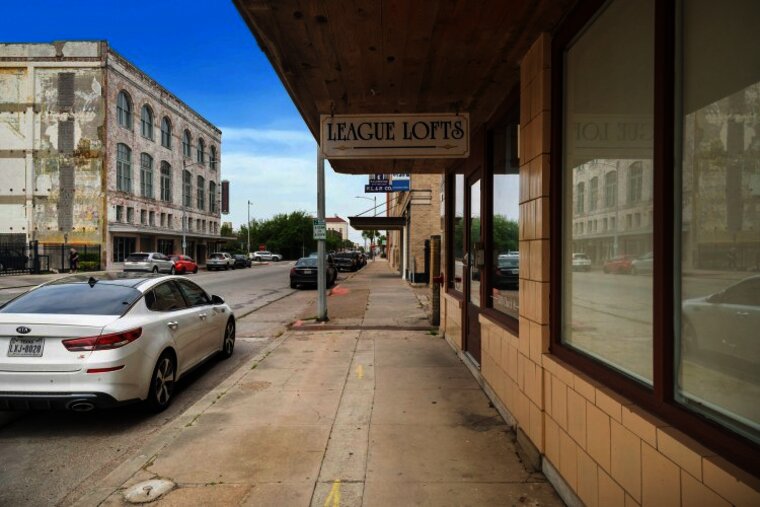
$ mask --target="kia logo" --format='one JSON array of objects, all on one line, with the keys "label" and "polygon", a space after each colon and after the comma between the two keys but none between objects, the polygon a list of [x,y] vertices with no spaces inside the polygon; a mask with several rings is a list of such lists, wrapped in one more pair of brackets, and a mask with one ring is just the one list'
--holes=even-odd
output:
[{"label": "kia logo", "polygon": [[17,333],[22,334],[27,334],[31,332],[31,329],[27,327],[23,326],[21,326],[16,328]]}]

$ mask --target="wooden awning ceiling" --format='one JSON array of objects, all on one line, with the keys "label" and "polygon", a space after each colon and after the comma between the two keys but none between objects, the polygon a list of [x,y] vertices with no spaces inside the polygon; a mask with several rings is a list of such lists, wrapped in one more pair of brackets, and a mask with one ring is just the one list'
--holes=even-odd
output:
[{"label": "wooden awning ceiling", "polygon": [[[325,1],[307,0],[233,0],[236,6],[284,84],[315,138],[319,140],[319,115],[325,114],[470,112],[471,132],[476,132],[492,115],[503,100],[519,83],[519,62],[540,33],[553,29],[576,0],[428,0],[424,1],[386,0]],[[447,160],[331,160],[332,166],[337,172],[359,174],[372,173],[439,172],[454,162]]]}]

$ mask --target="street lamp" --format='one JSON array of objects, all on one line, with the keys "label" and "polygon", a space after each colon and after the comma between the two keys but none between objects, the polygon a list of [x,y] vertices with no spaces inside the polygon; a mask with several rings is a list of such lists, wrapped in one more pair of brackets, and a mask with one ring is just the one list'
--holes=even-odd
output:
[{"label": "street lamp", "polygon": [[[377,213],[376,194],[372,198],[364,196],[355,196],[355,198],[370,200],[374,202],[373,211],[373,217],[375,217]],[[372,247],[375,237],[375,231],[373,228],[372,233],[372,237],[370,243],[370,256],[374,262],[374,250]]]},{"label": "street lamp", "polygon": [[250,256],[251,249],[250,244],[250,229],[251,225],[250,214],[250,207],[252,203],[250,200],[247,201],[248,209],[247,233],[247,256]]}]

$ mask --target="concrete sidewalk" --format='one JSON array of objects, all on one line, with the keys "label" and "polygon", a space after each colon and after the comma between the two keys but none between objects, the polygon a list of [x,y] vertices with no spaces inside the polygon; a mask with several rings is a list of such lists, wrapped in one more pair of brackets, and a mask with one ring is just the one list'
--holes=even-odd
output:
[{"label": "concrete sidewalk", "polygon": [[430,330],[422,307],[412,289],[388,268],[388,263],[379,260],[341,282],[328,299],[330,322],[321,325],[307,319],[316,312],[311,304],[298,325],[274,341],[267,352],[245,366],[190,411],[164,429],[154,444],[113,472],[81,504],[126,505],[124,494],[149,479],[168,479],[177,485],[155,502],[159,505],[282,505],[311,506],[366,505],[559,505],[563,504],[541,474],[528,471],[518,458],[513,435],[447,342]]}]

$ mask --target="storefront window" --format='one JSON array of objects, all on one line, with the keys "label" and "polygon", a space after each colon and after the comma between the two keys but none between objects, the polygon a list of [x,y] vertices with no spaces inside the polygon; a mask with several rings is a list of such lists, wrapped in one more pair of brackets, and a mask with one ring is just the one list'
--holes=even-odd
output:
[{"label": "storefront window", "polygon": [[760,19],[760,2],[745,0],[719,7],[709,2],[683,1],[681,130],[683,137],[680,152],[680,247],[680,329],[676,358],[676,400],[760,443],[760,377],[756,374],[760,363],[760,192],[760,55],[757,45],[757,24],[751,21]]},{"label": "storefront window", "polygon": [[492,154],[492,183],[491,248],[491,256],[492,260],[490,270],[491,289],[489,295],[491,308],[517,319],[519,310],[519,267],[520,263],[518,214],[519,210],[519,161],[517,157],[517,136],[518,126],[515,122],[494,131],[491,137]]},{"label": "storefront window", "polygon": [[[651,384],[653,359],[652,252],[652,226],[638,227],[624,218],[649,213],[653,208],[652,182],[654,87],[654,0],[614,0],[569,45],[565,54],[564,141],[563,279],[562,338],[566,345],[606,364],[643,383]],[[596,206],[598,182],[603,182],[603,206]],[[609,230],[595,226],[600,222],[613,224]],[[615,224],[627,224],[618,230]],[[618,195],[630,197],[623,201]]]},{"label": "storefront window", "polygon": [[464,288],[463,282],[465,270],[465,261],[464,256],[465,252],[464,223],[464,176],[458,173],[455,177],[454,200],[453,247],[454,274],[453,287],[458,291],[463,292]]}]

